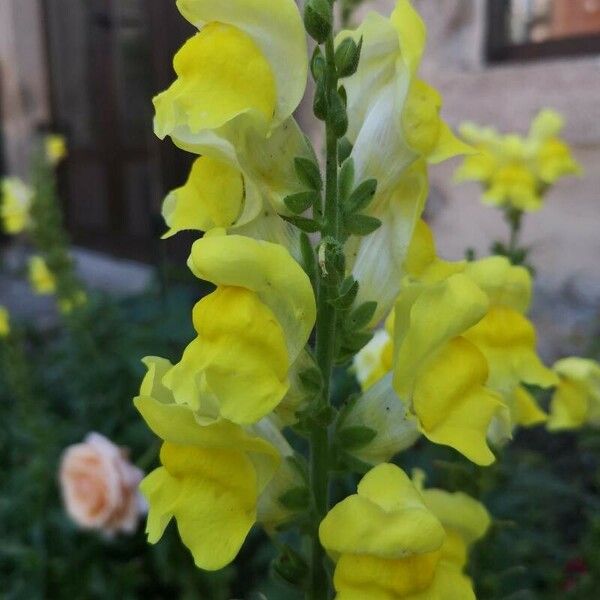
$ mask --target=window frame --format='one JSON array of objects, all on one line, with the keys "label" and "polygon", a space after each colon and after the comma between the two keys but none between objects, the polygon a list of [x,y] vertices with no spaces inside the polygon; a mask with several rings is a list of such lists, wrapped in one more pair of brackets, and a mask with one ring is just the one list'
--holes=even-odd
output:
[{"label": "window frame", "polygon": [[509,13],[507,0],[488,0],[487,5],[486,50],[486,61],[490,64],[499,64],[518,61],[530,61],[554,58],[562,58],[600,54],[600,32],[596,34],[567,37],[540,42],[530,42],[518,44],[511,43],[507,38],[506,32],[508,31],[507,20]]}]

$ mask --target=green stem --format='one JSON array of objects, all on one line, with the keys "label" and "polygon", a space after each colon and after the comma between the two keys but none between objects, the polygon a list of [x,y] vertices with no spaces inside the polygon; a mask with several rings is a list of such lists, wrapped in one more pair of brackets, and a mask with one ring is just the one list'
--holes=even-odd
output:
[{"label": "green stem", "polygon": [[506,214],[506,219],[510,228],[510,235],[508,249],[509,259],[514,263],[516,254],[519,249],[519,239],[521,230],[523,213],[521,210],[515,209],[509,209]]},{"label": "green stem", "polygon": [[[311,576],[308,596],[309,600],[326,600],[329,596],[329,582],[325,564],[325,553],[318,539],[318,526],[328,512],[329,504],[329,435],[327,426],[315,424],[310,437],[310,482],[314,500],[314,510],[315,526],[313,532],[311,555]],[[330,392],[333,367],[336,330],[336,310],[329,302],[336,292],[320,273],[318,289],[316,333],[316,358],[323,377],[322,407],[327,407],[330,403]],[[326,123],[326,177],[323,237],[339,238],[338,169],[338,138],[329,119]],[[337,74],[335,66],[333,39],[330,35],[326,43],[327,85],[328,94],[337,88]]]}]

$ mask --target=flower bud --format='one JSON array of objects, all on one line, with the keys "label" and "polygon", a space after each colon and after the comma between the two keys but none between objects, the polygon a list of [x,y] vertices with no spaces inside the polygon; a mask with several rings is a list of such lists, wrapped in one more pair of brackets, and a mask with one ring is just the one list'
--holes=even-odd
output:
[{"label": "flower bud", "polygon": [[352,38],[347,38],[337,47],[335,54],[335,62],[339,78],[348,77],[356,73],[359,63],[362,45],[362,38],[358,45]]},{"label": "flower bud", "polygon": [[306,29],[310,36],[320,44],[324,42],[330,34],[332,30],[332,25],[333,19],[332,12],[332,8],[329,0],[309,0],[305,7],[304,14],[304,21]]},{"label": "flower bud", "polygon": [[393,390],[390,373],[361,395],[345,416],[340,431],[351,430],[358,431],[358,427],[367,427],[376,432],[375,436],[368,442],[354,449],[348,448],[349,453],[363,462],[374,465],[390,460],[395,454],[412,446],[420,436],[416,420],[409,415],[407,408]]}]

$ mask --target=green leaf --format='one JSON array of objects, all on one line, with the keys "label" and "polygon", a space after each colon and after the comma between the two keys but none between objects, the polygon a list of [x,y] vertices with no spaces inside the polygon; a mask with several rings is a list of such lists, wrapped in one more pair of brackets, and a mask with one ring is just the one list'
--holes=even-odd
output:
[{"label": "green leaf", "polygon": [[272,563],[273,571],[286,582],[299,589],[303,589],[309,572],[309,567],[304,557],[297,552],[289,545],[285,543],[279,555]]},{"label": "green leaf", "polygon": [[338,354],[338,360],[344,359],[348,353],[353,356],[365,346],[371,340],[373,336],[372,332],[366,331],[356,331],[351,333],[348,333],[344,339]]},{"label": "green leaf", "polygon": [[379,219],[365,215],[359,214],[345,216],[344,225],[347,233],[356,235],[365,236],[370,234],[377,230],[382,224]]},{"label": "green leaf", "polygon": [[295,226],[302,231],[309,233],[314,233],[320,231],[321,225],[316,221],[312,219],[298,216],[283,216],[282,218],[290,223]]},{"label": "green leaf", "polygon": [[353,147],[351,143],[347,137],[342,137],[338,142],[338,162],[341,166],[350,156],[352,152]]},{"label": "green leaf", "polygon": [[352,158],[348,158],[341,167],[339,175],[339,181],[338,185],[339,189],[339,196],[342,202],[349,197],[351,191],[354,185],[355,171],[354,162]]},{"label": "green leaf", "polygon": [[287,491],[278,498],[279,503],[286,508],[294,512],[304,510],[308,508],[310,500],[309,490],[305,487],[296,487]]},{"label": "green leaf", "polygon": [[335,62],[337,71],[340,78],[348,77],[356,73],[359,64],[363,40],[361,36],[358,46],[352,38],[347,38],[337,47],[335,54]]},{"label": "green leaf", "polygon": [[339,296],[333,299],[329,300],[329,303],[338,309],[348,309],[354,303],[359,289],[359,283],[351,277],[349,277],[342,282],[339,292]]},{"label": "green leaf", "polygon": [[317,163],[310,159],[303,157],[296,157],[294,163],[296,173],[300,181],[310,189],[320,193],[323,187],[323,182],[319,166]]},{"label": "green leaf", "polygon": [[296,214],[300,214],[304,212],[316,202],[319,197],[316,191],[311,190],[297,193],[285,197],[284,202],[289,210]]},{"label": "green leaf", "polygon": [[357,450],[369,444],[377,435],[377,431],[365,426],[351,426],[343,429],[337,432],[337,437],[342,447],[347,450]]},{"label": "green leaf", "polygon": [[352,214],[357,213],[365,209],[369,205],[376,193],[377,189],[377,179],[367,179],[359,184],[349,197],[347,199],[343,206],[344,210],[348,214]]},{"label": "green leaf", "polygon": [[324,42],[330,34],[332,30],[333,17],[332,12],[332,7],[329,0],[309,0],[305,7],[304,14],[304,21],[306,30],[310,36],[320,44]]},{"label": "green leaf", "polygon": [[369,324],[373,317],[377,308],[377,302],[373,301],[369,301],[362,304],[353,310],[348,319],[348,330],[357,331],[363,328]]}]

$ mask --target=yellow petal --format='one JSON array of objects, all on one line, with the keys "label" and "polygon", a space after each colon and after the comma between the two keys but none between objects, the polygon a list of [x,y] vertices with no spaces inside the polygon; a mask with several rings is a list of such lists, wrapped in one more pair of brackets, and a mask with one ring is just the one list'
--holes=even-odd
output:
[{"label": "yellow petal", "polygon": [[488,369],[486,360],[476,347],[462,337],[456,337],[446,344],[428,364],[426,369],[417,379],[412,403],[413,409],[419,420],[423,434],[435,443],[451,446],[475,463],[484,466],[491,464],[494,460],[494,456],[488,446],[486,438],[488,429],[493,418],[503,405],[499,396],[484,386],[488,376]]},{"label": "yellow petal", "polygon": [[521,313],[525,313],[529,309],[532,295],[532,279],[528,270],[524,267],[512,265],[507,258],[499,256],[494,256],[467,263],[464,271],[488,296],[491,305],[511,308]]},{"label": "yellow petal", "polygon": [[244,187],[241,173],[224,161],[205,156],[197,159],[194,163],[188,179],[185,185],[171,192],[166,198],[163,205],[163,216],[170,230],[163,237],[169,237],[180,231],[187,230],[207,231],[216,227],[231,227],[239,217],[244,202]]},{"label": "yellow petal", "polygon": [[187,41],[175,56],[174,67],[178,78],[169,89],[154,98],[156,114],[155,121],[155,132],[161,139],[184,127],[193,133],[218,129],[238,116],[246,113],[259,122],[264,129],[271,121],[276,107],[276,94],[275,83],[271,66],[254,40],[240,29],[221,23],[209,23],[202,31]]},{"label": "yellow petal", "polygon": [[30,258],[28,266],[29,270],[29,279],[35,293],[39,295],[50,295],[55,293],[57,286],[55,277],[48,267],[46,262],[41,256],[34,256]]},{"label": "yellow petal", "polygon": [[289,361],[283,330],[271,311],[254,292],[238,287],[219,287],[215,292],[202,299],[194,309],[194,324],[199,337],[187,347],[180,362],[164,378],[165,385],[171,389],[177,402],[186,404],[209,422],[222,417],[239,424],[255,423],[274,409],[284,397],[289,385],[287,377]]},{"label": "yellow petal", "polygon": [[439,548],[443,542],[444,532],[439,522],[426,508],[421,497],[406,474],[396,466],[384,463],[374,468],[364,477],[359,485],[357,494],[347,498],[332,508],[320,525],[319,534],[321,542],[326,549],[334,555],[351,554],[359,555],[363,554],[386,558],[399,558],[433,551]]},{"label": "yellow petal", "polygon": [[476,155],[478,150],[467,144],[455,135],[445,121],[441,121],[437,143],[434,149],[428,156],[428,162],[431,164],[437,164],[454,157],[461,155]]},{"label": "yellow petal", "polygon": [[262,302],[270,308],[285,333],[290,363],[294,361],[306,344],[315,322],[316,308],[313,290],[309,278],[285,248],[275,244],[235,235],[228,236],[214,235],[201,239],[194,243],[188,264],[196,276],[220,286],[235,286],[245,288],[256,293]]},{"label": "yellow petal", "polygon": [[514,424],[524,427],[532,427],[548,421],[548,415],[542,410],[533,396],[522,386],[518,386],[514,391],[512,401],[507,402],[511,409],[511,419]]},{"label": "yellow petal", "polygon": [[360,350],[354,358],[353,365],[354,372],[363,390],[366,390],[378,381],[392,369],[393,347],[391,336],[384,328],[376,331],[373,337],[367,345]]},{"label": "yellow petal", "polygon": [[493,306],[485,317],[464,334],[486,357],[490,370],[489,386],[498,391],[505,392],[512,390],[521,382],[542,387],[549,387],[557,384],[556,375],[541,362],[536,352],[536,334],[533,324],[516,310],[499,306]]},{"label": "yellow petal", "polygon": [[547,429],[554,430],[578,428],[587,422],[595,426],[600,425],[600,366],[596,361],[574,357],[570,357],[558,361],[554,366],[555,372],[559,375],[560,381],[551,402],[551,412]]},{"label": "yellow petal", "polygon": [[[251,38],[267,62],[272,73],[276,98],[275,108],[269,118],[274,118],[275,124],[282,122],[293,113],[304,95],[308,68],[306,36],[302,19],[295,2],[291,0],[228,0],[224,2],[220,0],[178,0],[177,6],[184,17],[198,28],[205,27],[206,23],[216,22],[228,24],[242,31]],[[238,56],[240,73],[246,73],[251,66],[250,60],[251,56],[240,52]]]},{"label": "yellow petal", "polygon": [[468,329],[484,316],[488,307],[487,297],[470,279],[460,273],[442,282],[427,286],[416,285],[407,287],[400,295],[396,304],[394,343],[395,347],[394,370],[394,386],[400,397],[406,399],[410,397],[415,380],[427,362],[450,340]]},{"label": "yellow petal", "polygon": [[410,0],[398,0],[390,19],[397,31],[399,41],[401,57],[403,61],[408,67],[412,75],[416,73],[420,65],[426,42],[427,34],[425,23],[419,14],[414,8]]},{"label": "yellow petal", "polygon": [[433,552],[399,559],[384,559],[376,556],[362,555],[358,556],[348,555],[343,555],[337,563],[334,579],[334,584],[338,594],[337,599],[356,600],[365,599],[397,600],[411,597],[429,589],[434,579],[440,558],[439,552]]},{"label": "yellow petal", "polygon": [[1,184],[0,215],[5,233],[13,235],[20,233],[26,229],[30,223],[30,211],[33,198],[33,192],[21,179],[14,177],[3,178]]},{"label": "yellow petal", "polygon": [[178,487],[179,494],[171,509],[176,520],[182,541],[190,549],[197,567],[208,570],[221,569],[234,559],[256,519],[257,487],[255,470],[250,460],[241,452],[234,450],[211,450],[170,445],[166,443],[161,450],[161,460]]}]

